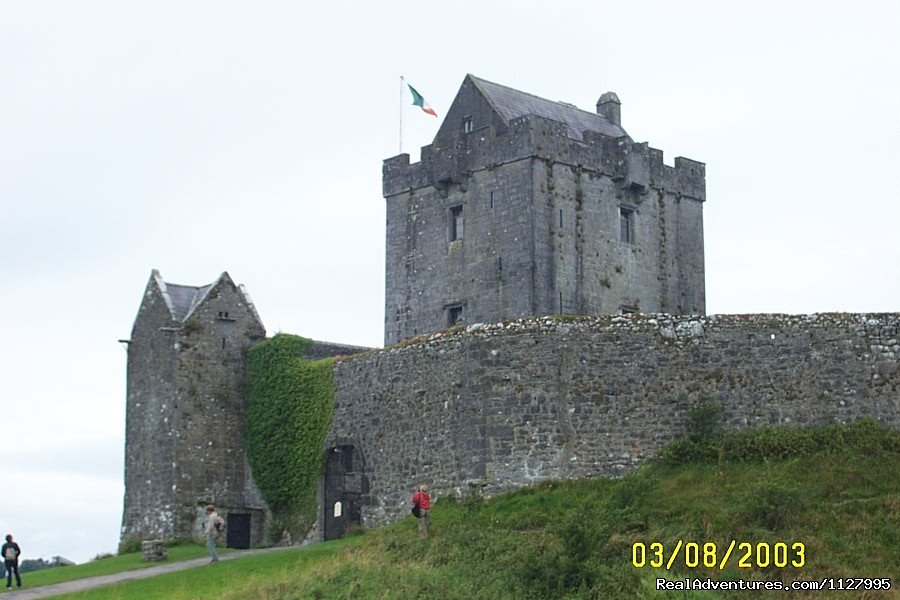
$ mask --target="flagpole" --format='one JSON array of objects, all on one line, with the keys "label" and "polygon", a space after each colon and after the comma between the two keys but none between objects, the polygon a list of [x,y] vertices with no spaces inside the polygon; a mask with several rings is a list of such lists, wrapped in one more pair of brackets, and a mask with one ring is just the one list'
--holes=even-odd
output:
[{"label": "flagpole", "polygon": [[399,154],[402,154],[402,141],[403,129],[402,125],[403,105],[403,90],[404,78],[401,74],[400,79],[400,86],[399,109]]}]

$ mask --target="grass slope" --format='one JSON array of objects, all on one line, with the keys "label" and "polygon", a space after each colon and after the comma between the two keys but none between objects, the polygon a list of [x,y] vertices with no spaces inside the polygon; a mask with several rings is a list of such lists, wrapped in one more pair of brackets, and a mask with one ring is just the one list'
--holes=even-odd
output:
[{"label": "grass slope", "polygon": [[[432,535],[423,541],[417,537],[412,516],[387,527],[360,533],[341,541],[215,565],[72,596],[76,598],[130,599],[145,598],[253,600],[393,598],[501,599],[698,598],[749,597],[745,594],[655,592],[654,578],[710,577],[720,579],[810,580],[825,577],[892,577],[896,587],[900,557],[900,432],[864,423],[847,427],[814,429],[797,437],[796,430],[766,430],[714,436],[699,444],[695,461],[682,446],[675,459],[656,461],[623,478],[550,482],[491,499],[438,499],[433,508]],[[671,549],[678,539],[727,546],[729,541],[805,543],[806,567],[737,569],[735,555],[724,570],[685,567],[683,560],[676,561],[671,572],[631,566],[631,543],[660,541]],[[889,593],[844,593],[845,597],[889,597]],[[720,449],[716,461],[701,458],[716,443]],[[818,593],[781,593],[777,596],[814,598]]]}]

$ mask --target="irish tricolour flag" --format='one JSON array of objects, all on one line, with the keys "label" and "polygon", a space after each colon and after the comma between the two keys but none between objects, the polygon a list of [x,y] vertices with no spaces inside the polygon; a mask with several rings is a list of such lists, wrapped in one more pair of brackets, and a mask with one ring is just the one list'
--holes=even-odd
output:
[{"label": "irish tricolour flag", "polygon": [[433,108],[427,103],[422,95],[414,88],[411,85],[407,84],[412,95],[413,99],[413,105],[419,106],[424,112],[436,117],[437,115]]}]

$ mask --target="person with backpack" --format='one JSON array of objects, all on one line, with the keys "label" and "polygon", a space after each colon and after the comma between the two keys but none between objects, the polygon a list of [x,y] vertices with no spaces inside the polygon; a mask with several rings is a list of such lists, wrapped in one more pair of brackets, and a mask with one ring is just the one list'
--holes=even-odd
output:
[{"label": "person with backpack", "polygon": [[218,562],[219,558],[216,547],[217,536],[224,526],[224,521],[215,510],[213,505],[206,506],[206,519],[204,529],[204,535],[206,539],[207,550],[211,558],[211,562]]},{"label": "person with backpack", "polygon": [[0,553],[3,557],[7,574],[7,583],[6,588],[10,590],[11,586],[13,573],[15,574],[16,582],[18,587],[22,586],[21,579],[18,568],[18,560],[21,553],[20,547],[15,543],[11,534],[5,536],[6,542],[0,549]]},{"label": "person with backpack", "polygon": [[[418,507],[418,529],[420,537],[425,537],[428,535],[430,523],[430,505],[431,499],[428,493],[428,485],[422,484],[418,487],[418,491],[413,496],[412,500],[414,507]],[[416,514],[415,508],[413,514]]]}]

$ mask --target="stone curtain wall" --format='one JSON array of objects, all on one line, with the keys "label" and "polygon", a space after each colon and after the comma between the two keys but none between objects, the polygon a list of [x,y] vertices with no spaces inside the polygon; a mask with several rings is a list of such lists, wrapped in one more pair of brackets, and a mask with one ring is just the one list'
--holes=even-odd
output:
[{"label": "stone curtain wall", "polygon": [[311,340],[308,348],[303,357],[308,360],[316,360],[324,358],[342,355],[350,355],[371,350],[373,348],[366,347]]},{"label": "stone curtain wall", "polygon": [[420,482],[428,483],[437,496],[465,494],[468,486],[480,486],[490,494],[549,478],[624,474],[682,432],[686,410],[703,395],[712,395],[723,404],[725,424],[729,428],[782,424],[799,426],[872,417],[896,427],[900,426],[900,381],[898,333],[900,313],[883,314],[753,315],[694,317],[644,315],[522,320],[418,338],[408,343],[339,361],[335,366],[336,407],[325,449],[337,444],[353,444],[361,454],[368,491],[362,499],[364,526],[380,525],[408,514],[411,490]]}]

